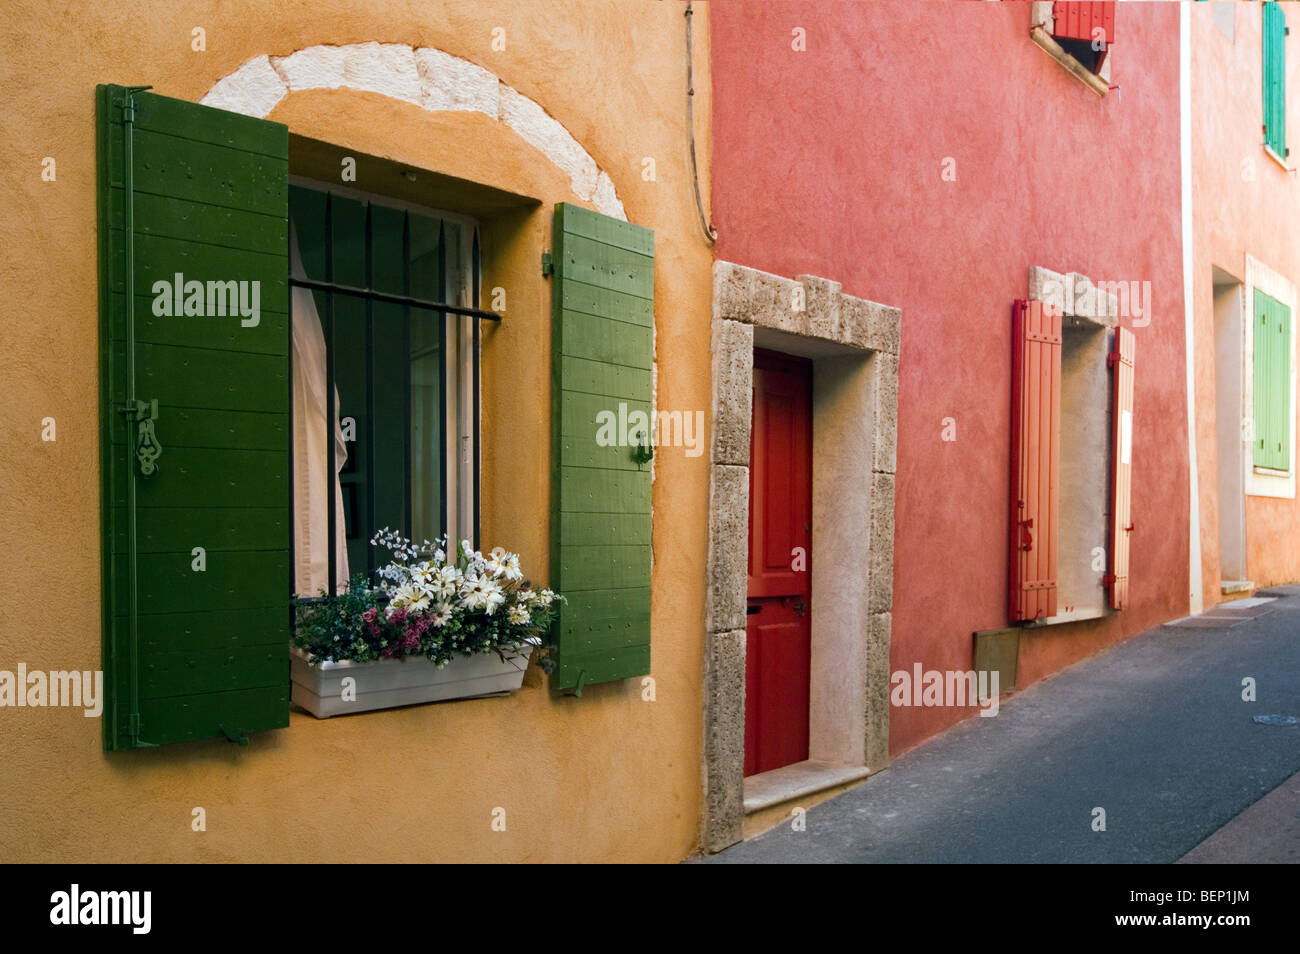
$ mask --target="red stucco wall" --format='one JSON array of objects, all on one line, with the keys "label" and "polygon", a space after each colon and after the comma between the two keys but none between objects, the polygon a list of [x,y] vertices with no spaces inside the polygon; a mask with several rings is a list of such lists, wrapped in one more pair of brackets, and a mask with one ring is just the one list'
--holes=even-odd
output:
[{"label": "red stucco wall", "polygon": [[[1188,491],[1184,329],[1181,270],[1177,4],[1121,4],[1112,67],[1123,94],[1097,97],[1029,39],[1030,3],[880,1],[830,3],[714,0],[712,57],[715,82],[713,218],[719,230],[716,257],[790,277],[806,272],[842,282],[845,292],[903,308],[891,668],[968,669],[972,662],[972,631],[1006,625],[1011,301],[1027,294],[1028,268],[1035,264],[1105,280],[1152,281],[1154,317],[1137,335],[1131,608],[1104,620],[1050,627],[1028,634],[1021,642],[1021,687],[1120,639],[1187,611]],[[891,749],[897,753],[971,714],[972,709],[896,708],[891,711]],[[956,418],[957,441],[940,440],[944,417]],[[941,179],[945,157],[956,159],[957,182]],[[794,28],[806,30],[806,53],[791,49]]]},{"label": "red stucco wall", "polygon": [[[1237,4],[1232,39],[1215,27],[1209,4],[1192,6],[1190,28],[1193,55],[1192,114],[1195,340],[1198,463],[1203,585],[1207,607],[1220,599],[1219,519],[1218,512],[1212,269],[1216,265],[1245,282],[1247,254],[1296,284],[1300,284],[1300,182],[1265,153],[1262,142],[1262,67],[1261,4]],[[1247,576],[1258,587],[1300,579],[1300,500],[1257,496],[1245,496]],[[1292,166],[1300,155],[1300,47],[1296,46],[1300,17],[1300,4],[1284,3],[1283,8],[1294,35],[1287,41],[1287,124]]]}]

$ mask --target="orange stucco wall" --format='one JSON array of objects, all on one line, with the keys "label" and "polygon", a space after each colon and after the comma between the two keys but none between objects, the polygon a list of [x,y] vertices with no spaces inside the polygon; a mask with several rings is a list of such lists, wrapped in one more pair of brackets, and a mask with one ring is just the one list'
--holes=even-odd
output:
[{"label": "orange stucco wall", "polygon": [[[1214,347],[1215,342],[1212,276],[1215,265],[1245,282],[1248,254],[1294,284],[1300,284],[1300,182],[1263,150],[1261,4],[1234,4],[1234,36],[1230,39],[1214,25],[1212,4],[1191,4],[1192,94],[1196,430],[1204,603],[1211,607],[1220,600],[1220,567]],[[1300,500],[1247,495],[1245,499],[1246,568],[1248,577],[1257,587],[1300,579]],[[1295,95],[1300,68],[1293,38],[1288,42],[1287,83],[1287,120],[1292,166],[1300,154],[1300,98]],[[1295,4],[1282,4],[1293,30],[1300,26],[1300,13]]]},{"label": "orange stucco wall", "polygon": [[[0,207],[0,293],[10,310],[0,327],[0,380],[4,380],[0,571],[0,669],[94,669],[100,658],[94,84],[150,84],[161,94],[197,102],[218,80],[259,54],[285,55],[312,45],[380,41],[438,48],[486,68],[555,116],[611,177],[631,220],[656,230],[657,394],[660,408],[709,409],[710,250],[699,233],[687,150],[685,37],[681,5],[638,0],[576,5],[445,1],[293,4],[180,2],[164,6],[121,0],[52,5],[17,0],[0,25],[0,164],[7,197]],[[215,741],[104,755],[98,722],[73,709],[0,709],[0,859],[8,861],[160,861],[678,860],[698,845],[707,458],[668,447],[656,457],[653,594],[653,702],[644,701],[639,680],[587,688],[581,699],[552,696],[536,667],[511,698],[421,706],[322,721],[295,711],[288,729],[255,736],[247,748]],[[484,223],[484,289],[507,288],[506,322],[485,334],[483,382],[483,542],[519,550],[532,577],[545,580],[548,555],[550,285],[539,269],[555,202],[576,202],[567,177],[513,131],[483,114],[431,112],[372,93],[339,90],[290,93],[270,115],[295,133],[402,163],[489,184],[539,201]],[[696,127],[707,196],[709,98],[707,9],[696,9]],[[42,442],[40,421],[57,420],[57,441]],[[41,181],[41,159],[57,161],[57,181]],[[207,832],[191,831],[193,808],[206,809]],[[191,50],[192,28],[206,30],[206,52]],[[490,828],[496,807],[506,808],[506,832]],[[496,27],[505,28],[506,49],[491,49]],[[655,158],[654,181],[643,178],[643,158]],[[383,185],[358,181],[352,186],[383,193]]]}]

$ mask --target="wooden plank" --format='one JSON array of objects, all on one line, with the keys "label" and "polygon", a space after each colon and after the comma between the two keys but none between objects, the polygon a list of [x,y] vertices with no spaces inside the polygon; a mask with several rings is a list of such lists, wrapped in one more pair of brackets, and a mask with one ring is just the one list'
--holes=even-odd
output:
[{"label": "wooden plank", "polygon": [[[136,519],[138,552],[142,554],[175,553],[189,554],[194,547],[201,546],[211,551],[260,550],[278,550],[286,547],[289,537],[289,515],[286,507],[227,506],[174,508],[147,506],[139,508]],[[125,507],[118,506],[113,516],[113,553],[126,553]]]},{"label": "wooden plank", "polygon": [[607,319],[566,310],[562,313],[559,330],[562,343],[559,350],[560,355],[635,368],[650,369],[653,332],[649,326],[642,326],[627,322]]},{"label": "wooden plank", "polygon": [[622,293],[611,289],[578,282],[567,282],[561,303],[564,311],[637,325],[648,328],[653,325],[653,300]]},{"label": "wooden plank", "polygon": [[[135,159],[134,184],[136,193],[184,200],[220,207],[287,217],[288,188],[286,162],[280,158],[138,128],[132,140]],[[116,158],[124,155],[123,129],[120,123],[112,126],[108,148]],[[120,187],[125,183],[118,168],[109,186]]]},{"label": "wooden plank", "polygon": [[135,125],[138,129],[191,139],[204,143],[265,155],[288,162],[288,130],[286,125],[147,92],[136,93]]},{"label": "wooden plank", "polygon": [[560,574],[565,583],[565,594],[587,590],[630,589],[649,579],[651,564],[650,548],[643,545],[610,543],[583,547],[567,547],[563,549]]},{"label": "wooden plank", "polygon": [[159,438],[164,447],[155,476],[138,481],[137,500],[140,511],[152,508],[289,508],[288,456],[281,451],[231,450],[186,447],[168,448],[165,428]]},{"label": "wooden plank", "polygon": [[651,519],[649,514],[606,514],[562,513],[560,517],[560,534],[569,547],[582,547],[601,544],[614,540],[628,544],[650,545],[651,539]]},{"label": "wooden plank", "polygon": [[[286,216],[278,212],[271,214],[247,211],[146,193],[137,193],[135,197],[135,214],[134,227],[137,235],[174,239],[267,254],[276,254],[282,258],[288,235],[288,221]],[[108,190],[109,227],[115,232],[114,240],[121,242],[121,231],[124,227],[124,193],[121,186]]]},{"label": "wooden plank", "polygon": [[575,236],[593,240],[599,244],[632,252],[652,259],[654,255],[654,232],[650,229],[617,219],[576,206],[566,206],[563,221],[563,230],[566,236]]},{"label": "wooden plank", "polygon": [[[270,450],[285,453],[289,445],[290,416],[283,412],[242,412],[193,408],[167,407],[166,430],[169,448],[191,447],[238,450]],[[113,432],[114,444],[134,443],[135,435],[124,420]]]},{"label": "wooden plank", "polygon": [[653,299],[654,268],[652,258],[582,237],[566,235],[563,258],[557,265],[566,283],[575,282],[645,299]]},{"label": "wooden plank", "polygon": [[648,514],[650,510],[650,475],[648,471],[630,472],[565,466],[561,468],[561,489],[560,512],[635,514]]},{"label": "wooden plank", "polygon": [[[238,319],[154,316],[152,312],[153,295],[136,294],[135,337],[139,344],[159,344],[237,352],[286,356],[289,351],[289,316],[287,312],[261,308],[260,323],[255,327],[244,327]],[[115,292],[111,297],[111,316],[108,338],[122,344],[125,340],[125,319],[124,296]]]},{"label": "wooden plank", "polygon": [[[564,355],[561,358],[561,378],[565,390],[636,402],[644,401],[651,390],[651,369],[628,367],[617,364]],[[647,411],[650,405],[646,402]]]},{"label": "wooden plank", "polygon": [[[190,552],[140,554],[138,558],[139,576],[139,606],[141,615],[187,613],[197,616],[209,611],[273,608],[281,612],[287,642],[289,560],[286,549],[270,551],[206,551],[206,571],[193,571]],[[125,599],[125,595],[119,592],[114,596]],[[124,588],[127,582],[124,578],[119,584]]]},{"label": "wooden plank", "polygon": [[141,674],[140,695],[142,699],[159,699],[253,688],[279,686],[289,671],[289,657],[283,638],[258,646],[242,646],[236,651],[225,649],[198,650],[191,648],[179,651],[148,654]]},{"label": "wooden plank", "polygon": [[[236,651],[275,642],[284,650],[288,642],[288,618],[287,605],[214,611],[197,614],[188,612],[148,614],[140,618],[138,632],[140,651],[146,658],[152,653],[177,651],[182,649]],[[126,617],[119,617],[115,622],[121,626],[126,626]]]},{"label": "wooden plank", "polygon": [[168,698],[141,700],[141,736],[144,741],[156,745],[223,736],[221,725],[232,731],[251,732],[288,727],[290,685],[287,653],[283,686],[262,687]]},{"label": "wooden plank", "polygon": [[[244,250],[147,234],[137,234],[135,244],[135,283],[137,296],[149,298],[151,306],[155,296],[155,282],[164,282],[171,287],[169,304],[174,318],[197,318],[175,312],[174,278],[177,273],[183,274],[183,283],[198,281],[203,283],[205,313],[207,306],[207,282],[224,283],[214,287],[212,318],[218,318],[223,305],[227,316],[239,314],[240,298],[231,298],[228,282],[258,282],[258,309],[286,314],[288,310],[288,279],[283,257],[258,251]],[[125,290],[125,255],[123,241],[114,241],[115,260],[111,292],[120,293]],[[244,286],[246,298],[251,307],[252,284]],[[240,290],[238,283],[234,290],[237,296]]]},{"label": "wooden plank", "polygon": [[561,655],[552,679],[561,686],[573,686],[581,676],[585,686],[649,673],[651,662],[650,644],[608,650],[601,652],[594,651]]},{"label": "wooden plank", "polygon": [[562,393],[563,412],[559,422],[561,436],[595,443],[601,430],[601,421],[610,421],[608,417],[600,417],[607,412],[613,415],[612,433],[604,436],[619,438],[618,430],[619,404],[625,405],[626,411],[623,416],[627,422],[627,438],[631,439],[631,431],[640,429],[638,420],[635,428],[631,426],[630,416],[637,411],[650,424],[650,408],[648,397],[648,388],[642,392],[641,399],[637,400],[576,392],[565,388]]},{"label": "wooden plank", "polygon": [[[159,400],[161,409],[180,407],[279,413],[288,413],[288,366],[285,357],[205,349],[137,344],[136,355],[137,394]],[[112,400],[115,407],[126,402],[124,377],[114,382]],[[113,342],[114,361],[125,364],[124,345]],[[167,439],[160,431],[159,439],[165,448]],[[166,427],[160,420],[158,428]]]}]

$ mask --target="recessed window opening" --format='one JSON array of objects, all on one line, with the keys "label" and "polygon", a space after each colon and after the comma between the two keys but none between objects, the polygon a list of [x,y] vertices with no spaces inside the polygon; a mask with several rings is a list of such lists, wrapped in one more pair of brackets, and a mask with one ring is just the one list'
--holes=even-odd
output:
[{"label": "recessed window opening", "polygon": [[352,576],[372,573],[385,557],[369,544],[374,533],[387,526],[418,542],[440,538],[477,540],[478,317],[451,310],[477,307],[478,231],[473,219],[294,177],[290,189],[291,350],[294,588],[300,598],[340,592]]}]

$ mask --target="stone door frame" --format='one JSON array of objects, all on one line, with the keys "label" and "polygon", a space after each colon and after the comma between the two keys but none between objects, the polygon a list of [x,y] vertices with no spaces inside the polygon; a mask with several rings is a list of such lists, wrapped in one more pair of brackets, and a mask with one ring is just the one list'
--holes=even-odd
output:
[{"label": "stone door frame", "polygon": [[703,813],[702,842],[706,851],[716,852],[743,839],[746,802],[744,764],[746,606],[748,543],[748,496],[754,350],[755,346],[813,358],[812,704],[810,708],[810,762],[802,763],[786,789],[791,797],[868,775],[888,765],[890,646],[893,579],[894,484],[896,464],[898,361],[901,338],[901,310],[841,293],[840,283],[804,274],[793,280],[720,260],[714,264],[712,324],[712,423],[710,450],[710,504],[704,675]]}]

